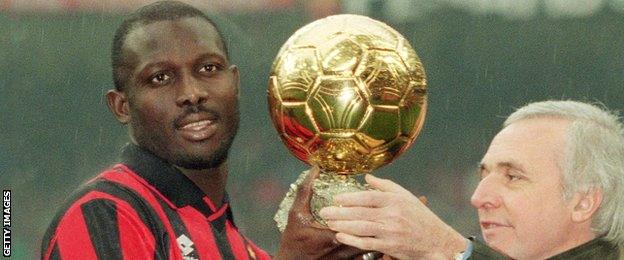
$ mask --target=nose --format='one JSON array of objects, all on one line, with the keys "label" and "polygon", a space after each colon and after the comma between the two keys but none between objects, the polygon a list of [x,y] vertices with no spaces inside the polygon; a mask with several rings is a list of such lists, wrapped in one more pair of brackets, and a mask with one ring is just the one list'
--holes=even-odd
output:
[{"label": "nose", "polygon": [[480,181],[471,198],[471,203],[475,208],[480,209],[492,209],[497,208],[501,206],[502,200],[499,190],[498,186],[503,184],[498,183],[494,175],[492,174],[487,176]]},{"label": "nose", "polygon": [[177,91],[176,104],[179,106],[191,106],[200,104],[206,101],[207,97],[208,97],[207,86],[204,86],[200,80],[196,79],[192,76],[185,76],[182,80],[177,87]]}]

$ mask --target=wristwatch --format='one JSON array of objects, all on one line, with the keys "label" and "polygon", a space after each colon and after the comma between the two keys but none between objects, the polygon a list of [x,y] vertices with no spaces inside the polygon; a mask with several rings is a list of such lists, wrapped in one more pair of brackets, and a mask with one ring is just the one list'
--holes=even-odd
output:
[{"label": "wristwatch", "polygon": [[464,256],[466,252],[467,251],[463,251],[455,254],[453,259],[456,260],[465,260],[469,257],[468,256],[464,257]]},{"label": "wristwatch", "polygon": [[453,259],[456,260],[466,260],[471,256],[473,249],[473,245],[471,240],[466,238],[467,244],[466,250],[463,251],[455,254]]},{"label": "wristwatch", "polygon": [[384,256],[382,255],[384,254],[377,252],[370,252],[363,254],[362,257],[363,260],[374,260],[379,259]]}]

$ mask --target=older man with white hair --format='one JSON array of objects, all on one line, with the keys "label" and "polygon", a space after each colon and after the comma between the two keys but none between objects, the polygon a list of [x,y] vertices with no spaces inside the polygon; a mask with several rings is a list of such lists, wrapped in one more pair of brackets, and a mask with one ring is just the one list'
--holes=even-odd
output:
[{"label": "older man with white hair", "polygon": [[334,200],[340,207],[329,207],[322,210],[321,215],[328,220],[329,227],[337,232],[336,239],[342,243],[368,250],[375,250],[400,259],[436,258],[441,259],[491,259],[498,258],[533,259],[620,259],[624,240],[624,128],[617,115],[594,105],[573,101],[543,101],[529,104],[519,109],[508,117],[501,131],[495,136],[481,162],[478,171],[481,179],[472,196],[471,203],[477,209],[482,234],[487,246],[473,239],[466,239],[440,219],[407,190],[388,180],[367,176],[366,181],[379,190],[339,195]]}]

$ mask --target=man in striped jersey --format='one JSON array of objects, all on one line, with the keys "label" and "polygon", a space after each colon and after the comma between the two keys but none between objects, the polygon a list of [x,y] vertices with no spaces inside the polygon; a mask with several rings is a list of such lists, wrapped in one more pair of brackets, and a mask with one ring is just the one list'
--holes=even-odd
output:
[{"label": "man in striped jersey", "polygon": [[[120,163],[108,169],[81,187],[61,210],[50,226],[43,240],[42,259],[269,259],[269,255],[243,236],[234,224],[226,191],[228,151],[237,131],[239,120],[238,106],[239,72],[237,67],[229,63],[226,45],[214,23],[200,11],[183,3],[168,1],[145,6],[129,16],[116,31],[112,49],[112,60],[115,89],[107,93],[108,106],[119,122],[128,126],[131,142],[123,150]],[[299,194],[277,255],[280,259],[329,257],[333,258],[349,256],[357,250],[334,243],[332,231],[313,226],[307,205],[310,192],[309,180]]]}]

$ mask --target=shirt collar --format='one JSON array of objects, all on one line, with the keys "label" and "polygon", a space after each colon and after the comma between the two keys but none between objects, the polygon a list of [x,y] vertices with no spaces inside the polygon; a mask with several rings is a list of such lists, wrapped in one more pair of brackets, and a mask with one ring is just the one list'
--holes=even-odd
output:
[{"label": "shirt collar", "polygon": [[[205,193],[178,169],[164,159],[158,157],[152,153],[134,144],[130,143],[123,148],[121,156],[121,162],[131,169],[156,189],[177,207],[181,208],[188,205],[192,205],[208,215],[213,212],[206,204],[203,200]],[[228,198],[227,193],[224,197],[223,205],[227,205]]]}]

